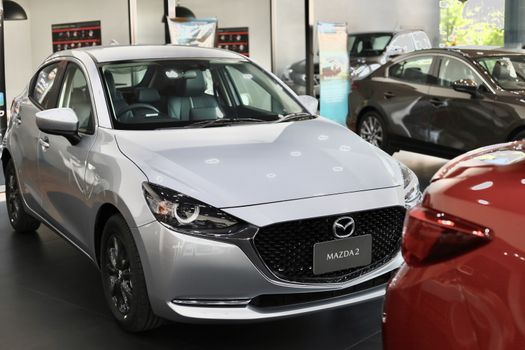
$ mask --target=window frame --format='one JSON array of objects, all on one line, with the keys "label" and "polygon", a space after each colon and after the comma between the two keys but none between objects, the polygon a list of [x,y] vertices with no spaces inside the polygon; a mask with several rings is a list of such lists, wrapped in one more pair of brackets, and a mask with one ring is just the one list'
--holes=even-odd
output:
[{"label": "window frame", "polygon": [[[64,75],[65,69],[67,66],[67,60],[61,57],[60,59],[47,62],[44,65],[40,66],[36,72],[31,79],[28,91],[28,98],[36,107],[42,111],[51,109],[56,108],[62,84],[62,80]],[[41,71],[53,65],[57,65],[58,69],[57,74],[54,81],[53,86],[49,92],[51,93],[49,103],[52,107],[42,105],[34,96],[34,91],[39,78]]]},{"label": "window frame", "polygon": [[[482,82],[482,84],[488,89],[490,93],[495,94],[495,91],[492,85],[487,82],[487,80],[470,61],[451,55],[441,54],[437,54],[436,57],[437,61],[435,62],[436,66],[436,78],[440,79],[439,78],[439,71],[441,67],[441,61],[444,59],[452,59],[456,60],[470,68]],[[446,89],[452,89],[452,87],[447,87],[440,84],[437,84],[438,87]]]},{"label": "window frame", "polygon": [[390,71],[391,71],[393,67],[409,60],[421,58],[431,58],[432,60],[430,66],[429,71],[426,75],[433,75],[436,71],[436,62],[439,61],[436,55],[428,53],[418,53],[420,54],[410,56],[396,61],[392,62],[392,64],[385,69],[386,74],[386,78],[392,79],[406,84],[414,84],[428,86],[433,86],[437,85],[428,80],[424,83],[414,82],[404,79],[396,77],[391,75]]},{"label": "window frame", "polygon": [[67,64],[63,70],[61,79],[60,84],[60,88],[57,95],[57,99],[55,103],[58,108],[59,100],[63,90],[66,86],[66,82],[67,74],[71,67],[75,67],[80,70],[85,79],[88,88],[89,98],[91,106],[92,112],[90,117],[89,126],[86,130],[78,128],[78,134],[90,135],[94,135],[97,120],[96,107],[94,101],[92,88],[90,80],[86,70],[84,69],[82,65],[78,63],[73,60],[66,60]]}]

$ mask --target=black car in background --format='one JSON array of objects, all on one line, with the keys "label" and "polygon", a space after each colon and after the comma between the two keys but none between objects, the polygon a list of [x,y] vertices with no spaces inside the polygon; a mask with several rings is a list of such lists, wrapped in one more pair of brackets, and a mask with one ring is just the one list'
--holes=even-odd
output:
[{"label": "black car in background", "polygon": [[347,125],[364,139],[390,153],[403,149],[448,158],[482,146],[508,141],[525,139],[525,54],[501,50],[478,50],[430,49],[401,56],[386,64],[364,79],[354,81],[349,99],[350,104]]},{"label": "black car in background", "polygon": [[[404,31],[353,33],[348,35],[348,43],[350,63],[350,73],[352,77],[363,76],[369,73],[392,58],[401,54],[411,52],[417,50],[427,49],[431,47],[431,42],[426,33],[421,30],[402,30]],[[305,95],[306,78],[305,59],[294,63],[286,68],[282,75],[282,80],[294,90],[298,95]],[[317,56],[314,65],[314,84],[316,97],[319,97],[319,65]]]}]

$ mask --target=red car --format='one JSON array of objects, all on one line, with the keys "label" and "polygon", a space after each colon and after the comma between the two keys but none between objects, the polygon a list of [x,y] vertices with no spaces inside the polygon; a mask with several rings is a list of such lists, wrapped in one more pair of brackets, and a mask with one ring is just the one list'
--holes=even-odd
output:
[{"label": "red car", "polygon": [[514,142],[507,144],[492,146],[470,152],[448,163],[434,176],[421,205],[411,210],[406,217],[402,248],[406,263],[390,282],[385,302],[383,321],[383,341],[385,350],[402,349],[434,350],[525,349],[525,142]]}]

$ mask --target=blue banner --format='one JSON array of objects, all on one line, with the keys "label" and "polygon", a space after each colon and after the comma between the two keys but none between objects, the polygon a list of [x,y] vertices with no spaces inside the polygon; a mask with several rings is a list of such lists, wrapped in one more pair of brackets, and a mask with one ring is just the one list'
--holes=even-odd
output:
[{"label": "blue banner", "polygon": [[347,31],[345,23],[328,23],[318,22],[319,55],[320,91],[320,111],[321,115],[345,126],[348,112],[348,96],[350,88],[349,77],[349,59],[347,45]]}]

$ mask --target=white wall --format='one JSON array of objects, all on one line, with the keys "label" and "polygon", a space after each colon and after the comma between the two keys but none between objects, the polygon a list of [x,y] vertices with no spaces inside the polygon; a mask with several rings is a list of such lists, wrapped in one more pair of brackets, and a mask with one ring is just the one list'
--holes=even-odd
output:
[{"label": "white wall", "polygon": [[162,21],[164,13],[164,0],[135,0],[137,5],[136,41],[136,44],[165,44],[165,25]]},{"label": "white wall", "polygon": [[180,0],[179,5],[187,7],[193,11],[198,18],[202,18],[217,17],[219,27],[249,27],[250,57],[267,69],[271,69],[271,59],[270,4],[269,0]]},{"label": "white wall", "polygon": [[9,110],[12,99],[23,91],[33,73],[32,64],[31,28],[30,26],[32,14],[29,7],[29,0],[16,0],[26,11],[29,20],[19,21],[8,21],[4,22],[5,54],[6,80],[6,101],[7,109]]},{"label": "white wall", "polygon": [[129,44],[129,35],[128,0],[30,0],[31,20],[31,34],[32,56],[33,68],[37,67],[44,59],[52,53],[52,37],[51,28],[52,24],[100,20],[102,29],[102,41],[103,45],[109,45],[112,40],[116,40],[119,44]]}]

